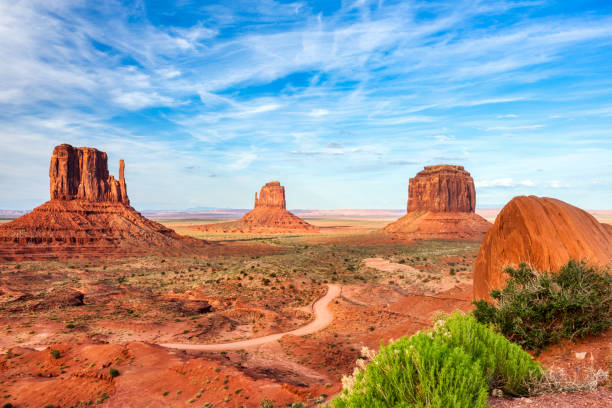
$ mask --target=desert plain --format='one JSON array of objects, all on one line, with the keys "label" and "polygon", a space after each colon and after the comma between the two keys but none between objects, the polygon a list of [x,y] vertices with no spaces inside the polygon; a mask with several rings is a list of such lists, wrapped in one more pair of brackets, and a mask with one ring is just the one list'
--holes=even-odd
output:
[{"label": "desert plain", "polygon": [[[379,344],[430,327],[433,313],[472,309],[472,267],[480,246],[478,241],[431,240],[410,242],[380,232],[394,217],[363,212],[362,217],[354,212],[305,219],[321,229],[318,234],[223,234],[202,232],[199,226],[220,220],[167,218],[156,220],[177,232],[214,243],[213,248],[191,256],[149,256],[48,261],[1,262],[0,266],[0,350],[3,354],[0,375],[0,399],[17,407],[63,406],[136,406],[259,407],[264,398],[279,406],[300,402],[312,407],[324,402],[341,390],[341,377],[351,372],[362,347],[378,348]],[[576,343],[561,345],[537,358],[575,370],[592,363],[605,368],[612,333],[605,336]],[[331,286],[340,290],[326,306],[332,321],[305,336],[290,333],[316,319],[312,305],[326,294]],[[222,346],[215,350],[190,350],[190,346],[243,342],[240,347]],[[253,345],[243,341],[281,333],[280,338]],[[586,351],[591,359],[576,360],[573,353]],[[109,369],[116,369],[119,375],[113,379]]]}]

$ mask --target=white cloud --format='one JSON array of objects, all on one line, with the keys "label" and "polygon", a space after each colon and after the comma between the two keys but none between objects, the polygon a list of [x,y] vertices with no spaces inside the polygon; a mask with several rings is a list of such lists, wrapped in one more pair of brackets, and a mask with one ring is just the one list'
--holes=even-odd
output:
[{"label": "white cloud", "polygon": [[255,152],[237,152],[235,153],[229,153],[227,156],[230,162],[227,166],[228,169],[236,171],[245,169],[259,157]]},{"label": "white cloud", "polygon": [[498,178],[500,179],[495,179],[487,181],[483,180],[484,181],[476,181],[475,183],[476,187],[484,188],[501,187],[507,188],[523,186],[524,187],[534,187],[537,185],[533,181],[529,180],[516,181],[511,178]]},{"label": "white cloud", "polygon": [[533,125],[528,125],[506,126],[494,126],[486,128],[485,130],[490,131],[510,131],[525,130],[529,130],[538,129],[543,127],[543,125],[535,124]]},{"label": "white cloud", "polygon": [[447,143],[455,141],[455,137],[453,136],[441,135],[437,135],[432,137],[441,143]]},{"label": "white cloud", "polygon": [[555,189],[570,188],[572,187],[571,184],[565,183],[558,180],[551,180],[549,184],[550,187]]},{"label": "white cloud", "polygon": [[173,102],[171,98],[161,96],[156,93],[147,93],[136,91],[132,92],[122,93],[114,97],[113,101],[118,104],[130,110],[136,110],[149,107],[169,105]]},{"label": "white cloud", "polygon": [[317,108],[318,109],[314,109],[309,112],[308,115],[312,117],[320,117],[328,115],[330,113],[329,111],[325,109]]}]

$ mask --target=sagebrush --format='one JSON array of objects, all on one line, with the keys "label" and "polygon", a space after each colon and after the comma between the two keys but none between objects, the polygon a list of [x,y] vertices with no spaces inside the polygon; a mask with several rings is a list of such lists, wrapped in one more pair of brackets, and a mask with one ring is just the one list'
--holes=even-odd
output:
[{"label": "sagebrush", "polygon": [[525,348],[539,351],[551,343],[555,343],[564,338],[571,340],[601,333],[611,327],[612,295],[612,276],[606,272],[589,266],[584,262],[570,260],[558,273],[546,272],[540,274],[525,264],[520,264],[517,269],[509,267],[504,270],[509,276],[504,289],[491,291],[491,296],[498,304],[491,304],[483,300],[473,302],[476,306],[474,314],[478,321],[482,323],[495,325],[504,336]]},{"label": "sagebrush", "polygon": [[542,372],[541,366],[519,347],[477,321],[473,316],[457,313],[437,322],[433,330],[428,332],[420,332],[410,337],[404,337],[380,349],[376,354],[366,349],[363,354],[371,361],[359,360],[352,376],[343,378],[344,391],[331,402],[335,408],[380,407],[454,407],[459,408],[486,407],[488,391],[493,388],[500,388],[510,395],[523,395],[528,391],[527,382],[532,379],[538,379]]}]

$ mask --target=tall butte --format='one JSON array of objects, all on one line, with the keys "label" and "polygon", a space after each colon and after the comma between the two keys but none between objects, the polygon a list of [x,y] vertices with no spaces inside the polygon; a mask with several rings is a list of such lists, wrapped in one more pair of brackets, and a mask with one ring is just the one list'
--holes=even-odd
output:
[{"label": "tall butte", "polygon": [[87,147],[74,148],[66,143],[55,147],[51,158],[49,174],[50,180],[50,200],[23,216],[0,226],[0,260],[44,259],[141,254],[153,252],[162,253],[185,253],[202,246],[207,242],[177,235],[174,231],[144,217],[130,206],[124,174],[125,162],[120,160],[119,181],[109,174],[106,153]]},{"label": "tall butte", "polygon": [[247,213],[240,219],[236,221],[211,224],[198,226],[194,228],[210,232],[233,233],[285,233],[289,232],[302,233],[309,233],[318,232],[319,228],[308,223],[290,212],[286,209],[285,190],[283,186],[277,181],[273,181],[265,184],[260,190],[259,195],[255,193],[254,209]]},{"label": "tall butte", "polygon": [[448,165],[427,166],[413,178],[409,179],[409,195],[406,215],[383,228],[386,233],[402,236],[408,239],[446,239],[479,240],[483,238],[491,224],[479,215],[475,214],[476,196],[474,182],[471,176],[462,166]]},{"label": "tall butte", "polygon": [[473,275],[474,299],[490,299],[490,290],[504,288],[507,275],[502,271],[508,266],[515,267],[524,262],[541,272],[556,272],[571,259],[583,260],[592,265],[602,267],[612,264],[612,225],[599,223],[592,215],[581,209],[559,200],[545,197],[527,196],[517,196],[505,205],[498,215],[493,226],[488,232],[483,241],[476,260]]}]

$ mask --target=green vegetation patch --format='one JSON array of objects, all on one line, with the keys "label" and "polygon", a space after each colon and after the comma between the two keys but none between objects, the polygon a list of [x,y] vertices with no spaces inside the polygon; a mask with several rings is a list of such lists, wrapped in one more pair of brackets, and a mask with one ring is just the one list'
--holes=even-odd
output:
[{"label": "green vegetation patch", "polygon": [[474,302],[476,309],[474,313],[479,322],[495,325],[507,338],[528,349],[539,351],[549,344],[555,343],[564,338],[572,340],[590,335],[597,335],[611,327],[612,295],[612,276],[606,272],[590,267],[586,263],[571,260],[557,273],[538,273],[525,264],[521,264],[518,269],[510,268],[504,270],[510,276],[503,290],[493,290],[490,296],[498,302],[495,306],[483,300]]},{"label": "green vegetation patch", "polygon": [[332,401],[333,408],[382,407],[453,407],[460,408],[487,407],[488,390],[498,388],[511,395],[526,395],[529,383],[541,376],[542,367],[519,347],[491,329],[477,322],[473,316],[456,313],[449,317],[439,320],[432,331],[417,333],[410,337],[404,337],[380,349],[376,354],[366,349],[362,352],[371,361],[360,360],[352,376],[343,378],[344,391]]}]

